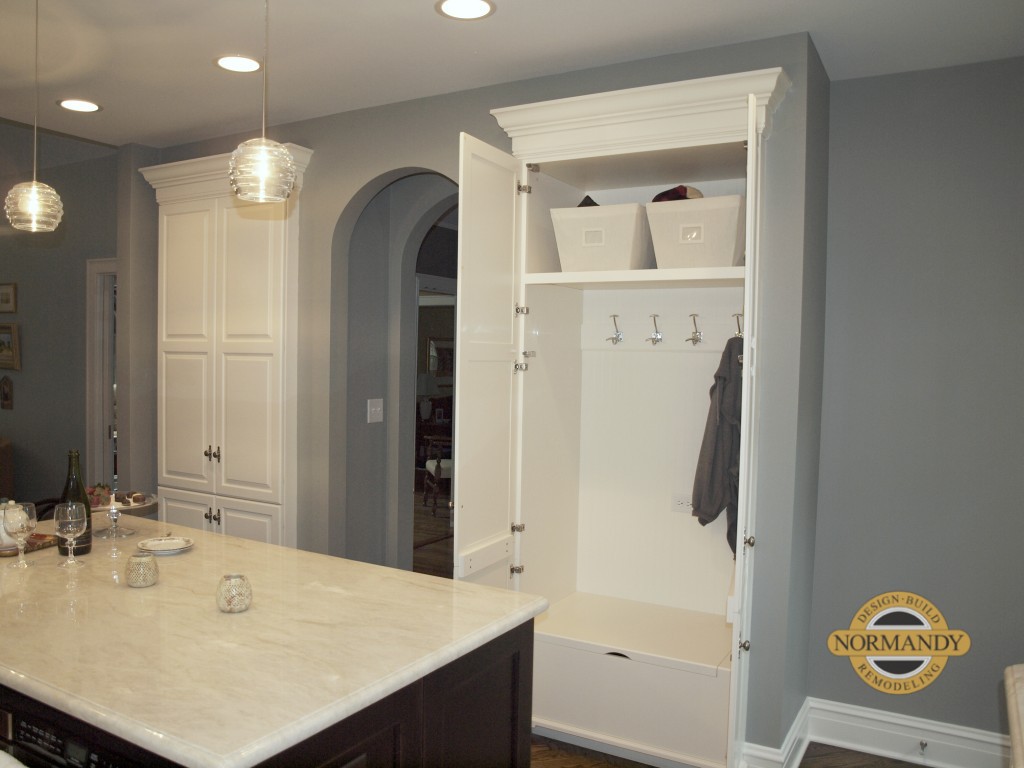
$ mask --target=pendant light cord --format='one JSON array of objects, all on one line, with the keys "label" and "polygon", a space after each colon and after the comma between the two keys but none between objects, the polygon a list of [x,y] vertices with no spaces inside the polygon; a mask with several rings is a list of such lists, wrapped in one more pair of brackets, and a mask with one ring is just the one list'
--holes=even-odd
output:
[{"label": "pendant light cord", "polygon": [[262,124],[261,134],[264,139],[266,136],[267,96],[267,79],[268,63],[269,41],[269,0],[265,0],[265,30],[264,53],[263,67]]},{"label": "pendant light cord", "polygon": [[35,51],[34,74],[35,98],[33,132],[33,184],[37,179],[38,133],[39,91],[39,0],[35,0]]}]

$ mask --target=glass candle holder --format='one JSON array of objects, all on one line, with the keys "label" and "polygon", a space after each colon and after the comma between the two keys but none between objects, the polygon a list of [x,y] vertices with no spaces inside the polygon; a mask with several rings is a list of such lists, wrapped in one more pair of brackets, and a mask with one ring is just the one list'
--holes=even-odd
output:
[{"label": "glass candle holder", "polygon": [[216,595],[218,608],[223,612],[232,613],[243,612],[249,608],[252,598],[252,590],[250,582],[244,574],[225,574],[219,583]]},{"label": "glass candle holder", "polygon": [[154,554],[134,554],[129,559],[125,569],[126,584],[131,587],[146,587],[154,585],[157,581],[158,575],[158,568]]}]

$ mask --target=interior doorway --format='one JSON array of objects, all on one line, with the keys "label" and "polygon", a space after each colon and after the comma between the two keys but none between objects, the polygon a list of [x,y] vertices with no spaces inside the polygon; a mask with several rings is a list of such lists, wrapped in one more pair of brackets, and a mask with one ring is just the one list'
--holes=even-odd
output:
[{"label": "interior doorway", "polygon": [[117,386],[116,365],[117,311],[117,259],[96,259],[87,261],[86,298],[86,428],[85,475],[92,482],[107,482],[113,490],[118,490],[117,444]]},{"label": "interior doorway", "polygon": [[428,235],[458,203],[457,184],[436,172],[408,169],[405,173],[395,170],[366,185],[339,220],[334,256],[338,268],[332,271],[332,305],[344,310],[332,315],[332,336],[341,342],[331,345],[331,378],[345,384],[332,388],[330,407],[330,466],[343,468],[340,502],[330,510],[328,553],[408,570],[413,569],[417,406],[418,302],[417,262]]},{"label": "interior doorway", "polygon": [[413,542],[413,571],[452,578],[453,536],[451,501],[453,473],[453,435],[457,265],[458,247],[457,208],[453,208],[438,219],[428,232],[420,247],[416,267],[417,276],[416,417]]}]

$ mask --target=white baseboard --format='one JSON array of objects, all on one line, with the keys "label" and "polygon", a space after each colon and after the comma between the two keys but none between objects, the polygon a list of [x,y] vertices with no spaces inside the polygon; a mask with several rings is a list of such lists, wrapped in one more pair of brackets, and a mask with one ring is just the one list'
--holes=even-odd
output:
[{"label": "white baseboard", "polygon": [[1002,734],[878,710],[807,697],[781,748],[775,749],[749,743],[745,744],[738,765],[748,768],[797,768],[809,742],[815,742],[837,746],[935,768],[1010,768],[1009,737]]}]

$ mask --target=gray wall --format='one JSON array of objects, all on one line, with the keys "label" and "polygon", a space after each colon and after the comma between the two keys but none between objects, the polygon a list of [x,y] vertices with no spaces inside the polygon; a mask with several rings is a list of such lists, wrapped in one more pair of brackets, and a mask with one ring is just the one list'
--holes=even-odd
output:
[{"label": "gray wall", "polygon": [[[811,696],[1007,733],[1000,681],[1004,665],[1022,662],[1024,626],[1019,591],[1024,581],[1024,469],[1022,383],[1024,379],[1024,216],[1022,128],[1024,120],[1024,58],[980,65],[835,83],[832,92],[826,355],[819,501],[809,662]],[[830,631],[848,626],[855,611],[873,595],[890,590],[907,590],[924,596],[943,612],[951,626],[968,631],[973,645],[966,657],[951,659],[937,682],[920,692],[900,697],[877,692],[858,680],[846,660],[829,655],[825,642]]]},{"label": "gray wall", "polygon": [[814,549],[823,357],[828,131],[828,80],[812,45],[807,48],[800,66],[787,66],[794,86],[780,107],[766,147],[765,178],[767,189],[760,261],[762,303],[756,355],[760,395],[757,452],[755,547],[747,552],[754,564],[748,712],[748,741],[772,747],[780,746],[806,697],[806,654]]},{"label": "gray wall", "polygon": [[[60,495],[66,475],[68,449],[86,450],[85,414],[86,266],[87,259],[108,259],[116,256],[117,210],[117,155],[107,153],[107,157],[40,170],[39,180],[52,186],[61,197],[65,215],[54,233],[30,233],[13,230],[4,218],[0,230],[0,282],[17,284],[18,309],[15,314],[0,314],[0,322],[19,324],[21,371],[0,370],[0,376],[10,376],[14,385],[14,410],[0,410],[0,435],[11,439],[14,451],[16,496],[27,501]],[[0,181],[3,196],[15,183],[31,180],[31,141],[26,153],[27,169],[15,169]],[[31,137],[31,130],[21,132]]]}]

